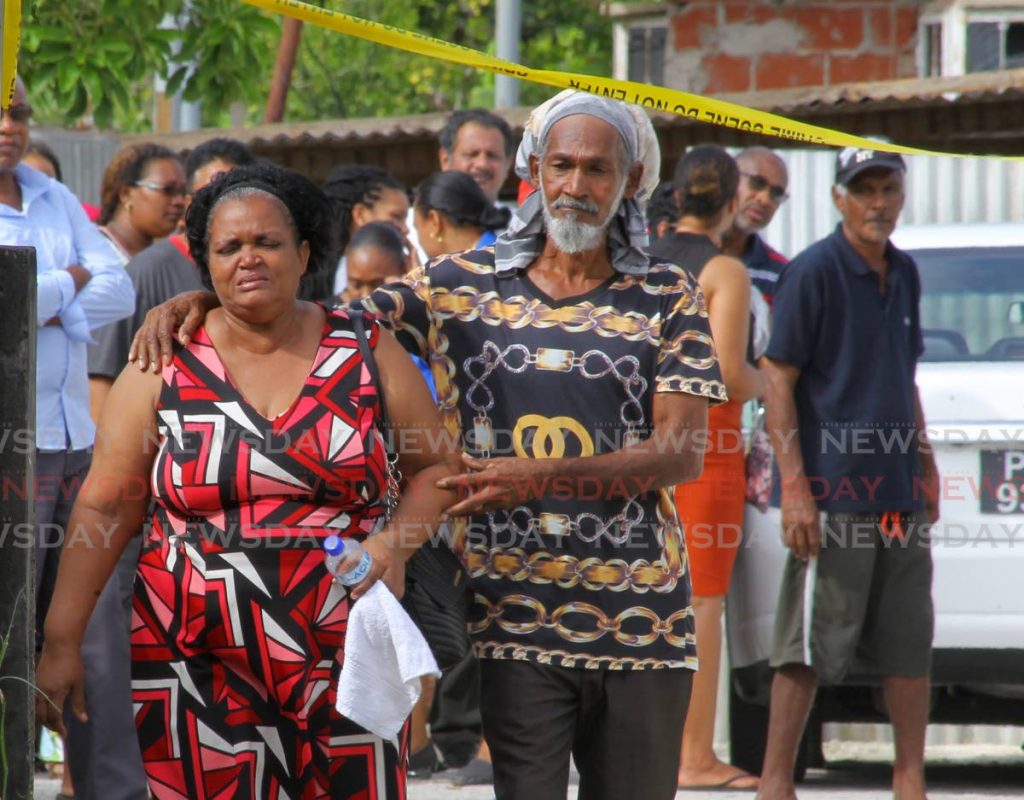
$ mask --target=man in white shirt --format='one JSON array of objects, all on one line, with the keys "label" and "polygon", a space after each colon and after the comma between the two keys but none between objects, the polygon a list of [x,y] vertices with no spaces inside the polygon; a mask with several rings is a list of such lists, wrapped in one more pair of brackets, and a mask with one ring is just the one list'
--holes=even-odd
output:
[{"label": "man in white shirt", "polygon": [[[476,108],[452,112],[439,134],[438,160],[441,171],[462,171],[474,178],[492,204],[499,205],[498,196],[513,164],[516,144],[511,127],[504,118],[486,109]],[[406,219],[410,244],[416,248],[421,263],[426,263],[428,259],[420,244],[415,226],[413,209],[410,208]],[[484,245],[492,244],[499,231],[488,232]]]},{"label": "man in white shirt", "polygon": [[483,108],[453,112],[439,135],[439,163],[442,171],[456,170],[468,173],[478,184],[492,203],[497,203],[500,190],[506,179],[513,162],[515,143],[509,124],[501,117]]},{"label": "man in white shirt", "polygon": [[[28,123],[31,113],[24,84],[18,79],[11,107],[0,113],[0,245],[35,247],[37,268],[37,303],[36,472],[35,511],[39,534],[37,538],[37,633],[39,637],[52,590],[61,546],[74,498],[88,470],[96,430],[90,418],[85,346],[92,341],[91,331],[133,313],[135,297],[132,285],[111,245],[88,219],[77,198],[65,186],[20,162],[28,145]],[[78,747],[81,759],[90,765],[86,775],[74,770],[77,797],[145,800],[145,782],[131,794],[132,781],[119,767],[125,750],[124,735],[133,731],[130,695],[112,705],[97,692],[90,692],[95,702],[89,704],[91,732],[117,737],[118,741],[105,744],[103,753],[86,743]],[[110,764],[102,786],[93,786],[91,778]],[[126,680],[130,656],[126,651],[124,667]],[[85,637],[88,648],[92,631]]]}]

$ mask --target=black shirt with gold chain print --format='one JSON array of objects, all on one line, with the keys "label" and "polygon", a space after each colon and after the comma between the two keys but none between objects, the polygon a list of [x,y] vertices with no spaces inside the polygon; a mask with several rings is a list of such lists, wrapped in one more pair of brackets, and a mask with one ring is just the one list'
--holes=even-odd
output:
[{"label": "black shirt with gold chain print", "polygon": [[[376,291],[363,305],[382,318],[408,350],[429,360],[447,430],[460,436],[465,451],[483,457],[557,458],[603,455],[650,435],[652,402],[655,392],[685,392],[716,402],[726,399],[702,297],[693,277],[681,267],[652,261],[645,275],[616,274],[586,294],[555,301],[533,284],[524,270],[496,271],[492,247],[441,258]],[[476,600],[470,612],[470,632],[479,657],[524,659],[577,668],[639,669],[696,666],[686,550],[668,489],[609,500],[597,485],[554,478],[541,497],[516,508],[475,516],[456,526],[456,548],[469,573]]]}]

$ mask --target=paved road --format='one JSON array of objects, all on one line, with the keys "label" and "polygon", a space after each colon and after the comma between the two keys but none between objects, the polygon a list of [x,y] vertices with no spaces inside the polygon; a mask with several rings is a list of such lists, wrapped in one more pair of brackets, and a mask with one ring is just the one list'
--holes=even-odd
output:
[{"label": "paved road", "polygon": [[[997,799],[1024,798],[1024,752],[1016,748],[999,746],[952,745],[929,749],[929,800],[968,800],[972,798]],[[891,793],[888,788],[888,766],[881,762],[876,748],[860,748],[860,752],[851,753],[858,758],[830,762],[828,770],[809,770],[806,781],[798,787],[799,800],[889,800]],[[492,800],[494,794],[489,787],[451,787],[444,772],[426,781],[410,781],[408,800]],[[721,800],[752,800],[751,792],[680,792],[676,800],[694,800],[700,796]],[[59,787],[58,781],[44,778],[36,782],[35,800],[53,800]],[[576,788],[571,786],[568,798],[576,798]],[[640,798],[625,798],[622,800],[644,800]]]}]

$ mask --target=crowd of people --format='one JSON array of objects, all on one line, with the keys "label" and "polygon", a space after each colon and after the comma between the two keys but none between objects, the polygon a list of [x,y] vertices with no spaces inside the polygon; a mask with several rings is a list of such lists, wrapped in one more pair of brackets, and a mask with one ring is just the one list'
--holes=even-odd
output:
[{"label": "crowd of people", "polygon": [[[38,718],[66,735],[63,796],[106,800],[224,796],[255,798],[404,797],[406,781],[449,769],[453,783],[489,783],[499,800],[564,800],[573,760],[581,799],[672,798],[679,788],[747,790],[766,800],[793,798],[795,753],[818,684],[843,681],[855,657],[881,678],[895,734],[894,796],[923,799],[931,620],[929,550],[918,545],[938,515],[937,500],[912,488],[938,478],[928,446],[866,457],[818,452],[820,433],[835,425],[925,427],[913,373],[922,349],[916,268],[889,240],[904,200],[905,167],[898,155],[849,148],[838,155],[833,198],[842,220],[834,233],[788,262],[761,237],[790,190],[784,160],[767,148],[692,147],[662,184],[659,142],[644,111],[612,100],[565,90],[533,111],[518,144],[504,119],[482,109],[454,113],[439,137],[438,169],[413,190],[375,165],[339,165],[319,188],[306,177],[255,158],[241,141],[213,138],[182,156],[154,144],[119,151],[105,172],[96,224],[61,182],[56,156],[29,138],[27,93],[21,82],[0,120],[0,238],[36,247],[38,274],[37,471],[72,490],[36,496],[36,521],[76,532],[58,548],[38,545]],[[748,404],[763,405],[777,465],[773,485],[789,555],[777,614],[768,748],[760,777],[720,760],[713,749],[724,611],[749,488],[742,413]],[[419,548],[455,554],[447,589],[466,601],[455,628],[463,641],[438,681],[424,677],[419,701],[397,741],[383,739],[342,716],[335,707],[350,607],[379,580],[399,598],[420,570]],[[348,592],[325,570],[321,543],[329,534],[360,539],[373,558],[369,576]],[[433,643],[428,621],[463,607],[460,599],[413,616]],[[498,199],[513,167],[522,187],[516,208]],[[815,478],[832,488],[866,479],[871,493],[817,492]],[[873,547],[850,547],[843,531],[872,530]]]}]

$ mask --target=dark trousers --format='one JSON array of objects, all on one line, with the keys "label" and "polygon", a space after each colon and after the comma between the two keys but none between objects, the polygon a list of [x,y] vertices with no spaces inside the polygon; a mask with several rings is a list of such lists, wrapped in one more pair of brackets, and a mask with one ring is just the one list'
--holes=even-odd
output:
[{"label": "dark trousers", "polygon": [[[69,702],[64,715],[67,730],[67,763],[71,771],[76,797],[85,800],[147,800],[148,789],[134,724],[130,679],[130,611],[132,587],[140,543],[137,537],[126,549],[99,598],[87,629],[81,651],[85,675],[87,723],[81,723],[70,712]],[[61,543],[76,533],[67,529],[72,507],[91,460],[88,451],[37,453],[37,494],[35,507],[40,534],[37,563],[40,628],[52,595]]]},{"label": "dark trousers", "polygon": [[451,767],[461,767],[475,757],[481,740],[480,682],[480,663],[471,646],[463,660],[445,673],[439,681],[430,718],[430,736],[440,750],[445,764]]},{"label": "dark trousers", "polygon": [[36,452],[36,481],[34,507],[37,528],[35,574],[36,616],[36,647],[41,648],[45,617],[52,599],[66,527],[79,489],[87,474],[91,461],[90,451]]},{"label": "dark trousers", "polygon": [[573,757],[580,774],[578,800],[622,800],[627,797],[648,800],[670,800],[675,797],[683,727],[689,701],[692,673],[684,669],[625,671],[569,669],[523,661],[481,659],[481,704],[484,732],[493,760],[496,800],[565,800],[568,791],[569,757]]}]

